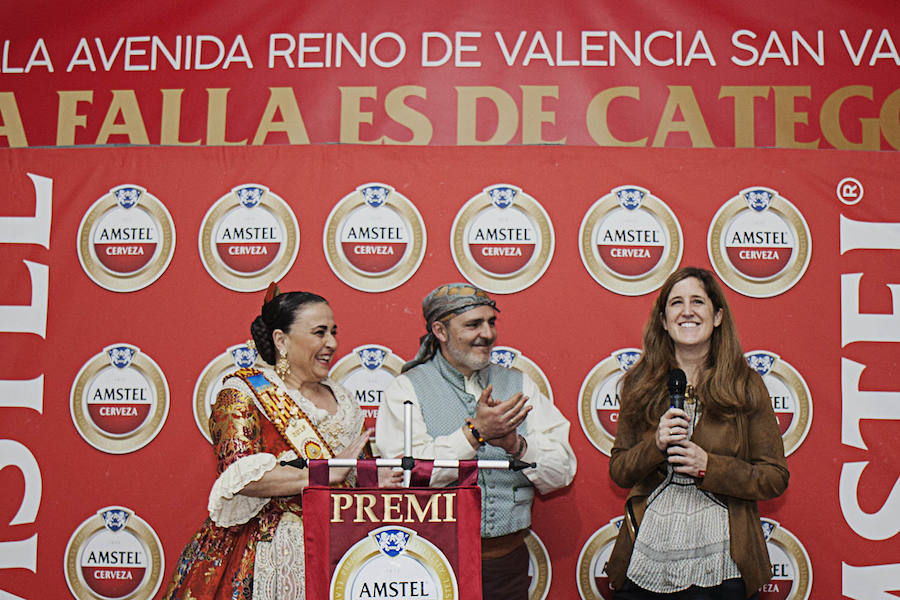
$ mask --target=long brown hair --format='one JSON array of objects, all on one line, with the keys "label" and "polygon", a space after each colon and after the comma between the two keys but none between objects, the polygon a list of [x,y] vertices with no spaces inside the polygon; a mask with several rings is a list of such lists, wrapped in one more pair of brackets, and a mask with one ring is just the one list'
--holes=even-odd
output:
[{"label": "long brown hair", "polygon": [[666,379],[670,370],[678,367],[675,355],[674,343],[663,325],[666,303],[674,285],[685,279],[693,277],[700,281],[712,303],[714,311],[722,310],[721,324],[714,328],[706,361],[695,387],[697,396],[702,400],[705,411],[712,415],[727,416],[742,411],[750,412],[756,409],[751,388],[753,378],[758,377],[745,360],[733,317],[722,289],[710,271],[695,267],[684,267],[669,276],[660,289],[643,332],[643,352],[639,361],[628,370],[623,379],[620,406],[621,418],[637,421],[643,419],[654,425],[667,406],[667,392]]}]

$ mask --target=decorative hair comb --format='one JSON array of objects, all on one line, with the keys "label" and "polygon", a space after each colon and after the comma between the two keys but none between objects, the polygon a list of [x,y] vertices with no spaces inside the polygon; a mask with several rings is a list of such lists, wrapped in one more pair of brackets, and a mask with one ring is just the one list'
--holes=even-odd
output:
[{"label": "decorative hair comb", "polygon": [[281,294],[277,282],[272,281],[268,287],[265,295],[264,304],[268,303],[272,300],[277,296]]}]

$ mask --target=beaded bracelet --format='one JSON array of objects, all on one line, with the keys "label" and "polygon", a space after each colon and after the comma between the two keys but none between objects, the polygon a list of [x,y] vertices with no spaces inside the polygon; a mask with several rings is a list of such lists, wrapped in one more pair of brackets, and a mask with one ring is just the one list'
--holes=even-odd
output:
[{"label": "beaded bracelet", "polygon": [[473,436],[476,440],[478,442],[479,446],[483,446],[485,444],[485,440],[480,434],[471,421],[467,419],[466,424]]},{"label": "beaded bracelet", "polygon": [[522,456],[526,448],[527,443],[523,435],[518,435],[518,439],[519,443],[516,452],[510,454],[513,458],[518,459]]}]

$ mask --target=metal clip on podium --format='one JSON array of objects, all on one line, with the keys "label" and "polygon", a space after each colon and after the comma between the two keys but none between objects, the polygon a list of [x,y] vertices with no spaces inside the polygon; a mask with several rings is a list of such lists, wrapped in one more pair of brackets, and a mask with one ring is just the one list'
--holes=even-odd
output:
[{"label": "metal clip on podium", "polygon": [[[377,467],[399,467],[403,469],[403,487],[409,487],[412,473],[416,460],[412,456],[412,402],[407,400],[404,404],[404,456],[400,458],[381,458],[374,460]],[[477,460],[477,469],[507,469],[515,471],[536,467],[536,463],[528,463],[515,458],[504,460]],[[357,466],[358,459],[333,458],[328,460],[329,467],[353,467]],[[434,468],[458,468],[460,461],[456,459],[434,459],[433,464]],[[307,459],[300,457],[289,461],[280,461],[280,466],[291,466],[299,468],[305,468],[309,465]]]}]

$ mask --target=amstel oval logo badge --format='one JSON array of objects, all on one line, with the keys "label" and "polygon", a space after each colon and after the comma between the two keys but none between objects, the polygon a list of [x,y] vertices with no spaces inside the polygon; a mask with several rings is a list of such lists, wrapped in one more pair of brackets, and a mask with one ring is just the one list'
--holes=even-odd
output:
[{"label": "amstel oval logo badge", "polygon": [[540,392],[553,402],[553,393],[548,380],[545,374],[536,363],[522,354],[519,350],[511,347],[501,346],[496,346],[492,349],[490,360],[493,364],[504,367],[514,369],[520,371],[534,381],[537,385]]},{"label": "amstel oval logo badge", "polygon": [[378,183],[369,183],[361,186],[338,202],[327,219],[323,234],[323,243],[326,259],[333,272],[346,284],[361,291],[380,292],[396,288],[406,282],[416,271],[424,258],[426,246],[426,231],[421,215],[411,202],[389,185]]},{"label": "amstel oval logo badge", "polygon": [[582,221],[579,233],[579,248],[583,264],[594,279],[602,286],[616,293],[630,296],[646,294],[660,287],[666,279],[679,265],[683,250],[682,233],[679,222],[669,207],[647,189],[630,185],[618,187],[599,199],[588,211]]},{"label": "amstel oval logo badge", "polygon": [[716,213],[709,228],[707,245],[711,262],[716,272],[729,287],[746,296],[762,298],[779,295],[794,286],[807,270],[812,251],[812,239],[805,219],[792,203],[772,189],[761,187],[746,188],[725,203]]},{"label": "amstel oval logo badge", "polygon": [[385,526],[370,531],[367,536],[352,546],[338,562],[331,581],[329,598],[418,597],[439,600],[455,600],[459,597],[456,577],[446,557],[441,550],[414,530],[399,526]]},{"label": "amstel oval logo badge", "polygon": [[579,593],[582,600],[611,600],[612,594],[609,584],[609,578],[605,571],[606,564],[611,554],[618,532],[624,521],[624,517],[620,516],[615,518],[592,534],[581,550],[577,562],[577,584]]},{"label": "amstel oval logo badge", "polygon": [[548,594],[552,578],[552,571],[549,553],[541,540],[532,530],[525,536],[525,541],[529,554],[529,565],[528,572],[530,579],[528,594],[528,600],[545,600]]},{"label": "amstel oval logo badge", "polygon": [[112,454],[122,454],[136,451],[153,440],[164,424],[169,409],[169,391],[166,379],[157,364],[133,345],[121,343],[106,347],[83,366],[76,377],[70,396],[70,410],[74,425],[84,440],[97,449]]},{"label": "amstel oval logo badge", "polygon": [[298,254],[300,239],[299,225],[293,212],[285,201],[261,184],[245,184],[234,188],[215,202],[202,220],[199,236],[199,249],[202,263],[213,279],[228,289],[245,292],[263,290],[270,282],[280,280],[292,266]]},{"label": "amstel oval logo badge", "polygon": [[196,381],[193,394],[194,402],[193,411],[196,425],[205,438],[212,444],[211,435],[209,429],[209,420],[213,404],[222,388],[223,378],[238,369],[255,367],[260,369],[267,366],[259,357],[255,348],[247,343],[232,346],[208,363]]},{"label": "amstel oval logo badge", "polygon": [[378,410],[382,402],[386,388],[400,372],[405,361],[386,347],[375,344],[370,344],[357,347],[334,364],[330,372],[330,378],[338,382],[354,396],[365,417],[365,427],[374,427]]},{"label": "amstel oval logo badge", "polygon": [[65,551],[65,575],[68,586],[74,597],[84,600],[148,600],[155,595],[161,584],[164,571],[164,556],[160,542],[154,530],[131,510],[120,506],[108,506],[82,522],[70,538]]},{"label": "amstel oval logo badge", "polygon": [[118,292],[130,292],[149,286],[163,274],[172,259],[176,240],[174,223],[166,207],[144,188],[136,185],[127,184],[115,187],[95,202],[84,216],[79,227],[77,248],[79,260],[87,276],[98,285],[108,290]]},{"label": "amstel oval logo badge", "polygon": [[553,226],[544,208],[533,198],[514,185],[501,184],[486,188],[467,202],[454,219],[451,231],[451,251],[457,267],[468,281],[490,292],[497,293],[513,293],[525,289],[537,281],[547,269],[553,256],[555,241]]},{"label": "amstel oval logo badge", "polygon": [[761,375],[768,390],[774,411],[782,434],[786,456],[794,452],[804,441],[811,427],[813,408],[810,391],[804,379],[795,368],[772,352],[757,350],[744,353],[749,365]]},{"label": "amstel oval logo badge", "polygon": [[616,435],[619,412],[619,397],[621,378],[629,368],[637,362],[641,355],[641,350],[633,348],[624,348],[616,351],[608,358],[595,365],[584,380],[579,393],[579,418],[583,431],[593,445],[605,455],[609,456]]},{"label": "amstel oval logo badge", "polygon": [[812,585],[812,569],[809,556],[804,547],[794,535],[775,521],[763,517],[761,521],[772,568],[772,579],[761,588],[759,596],[760,600],[808,600]]}]

